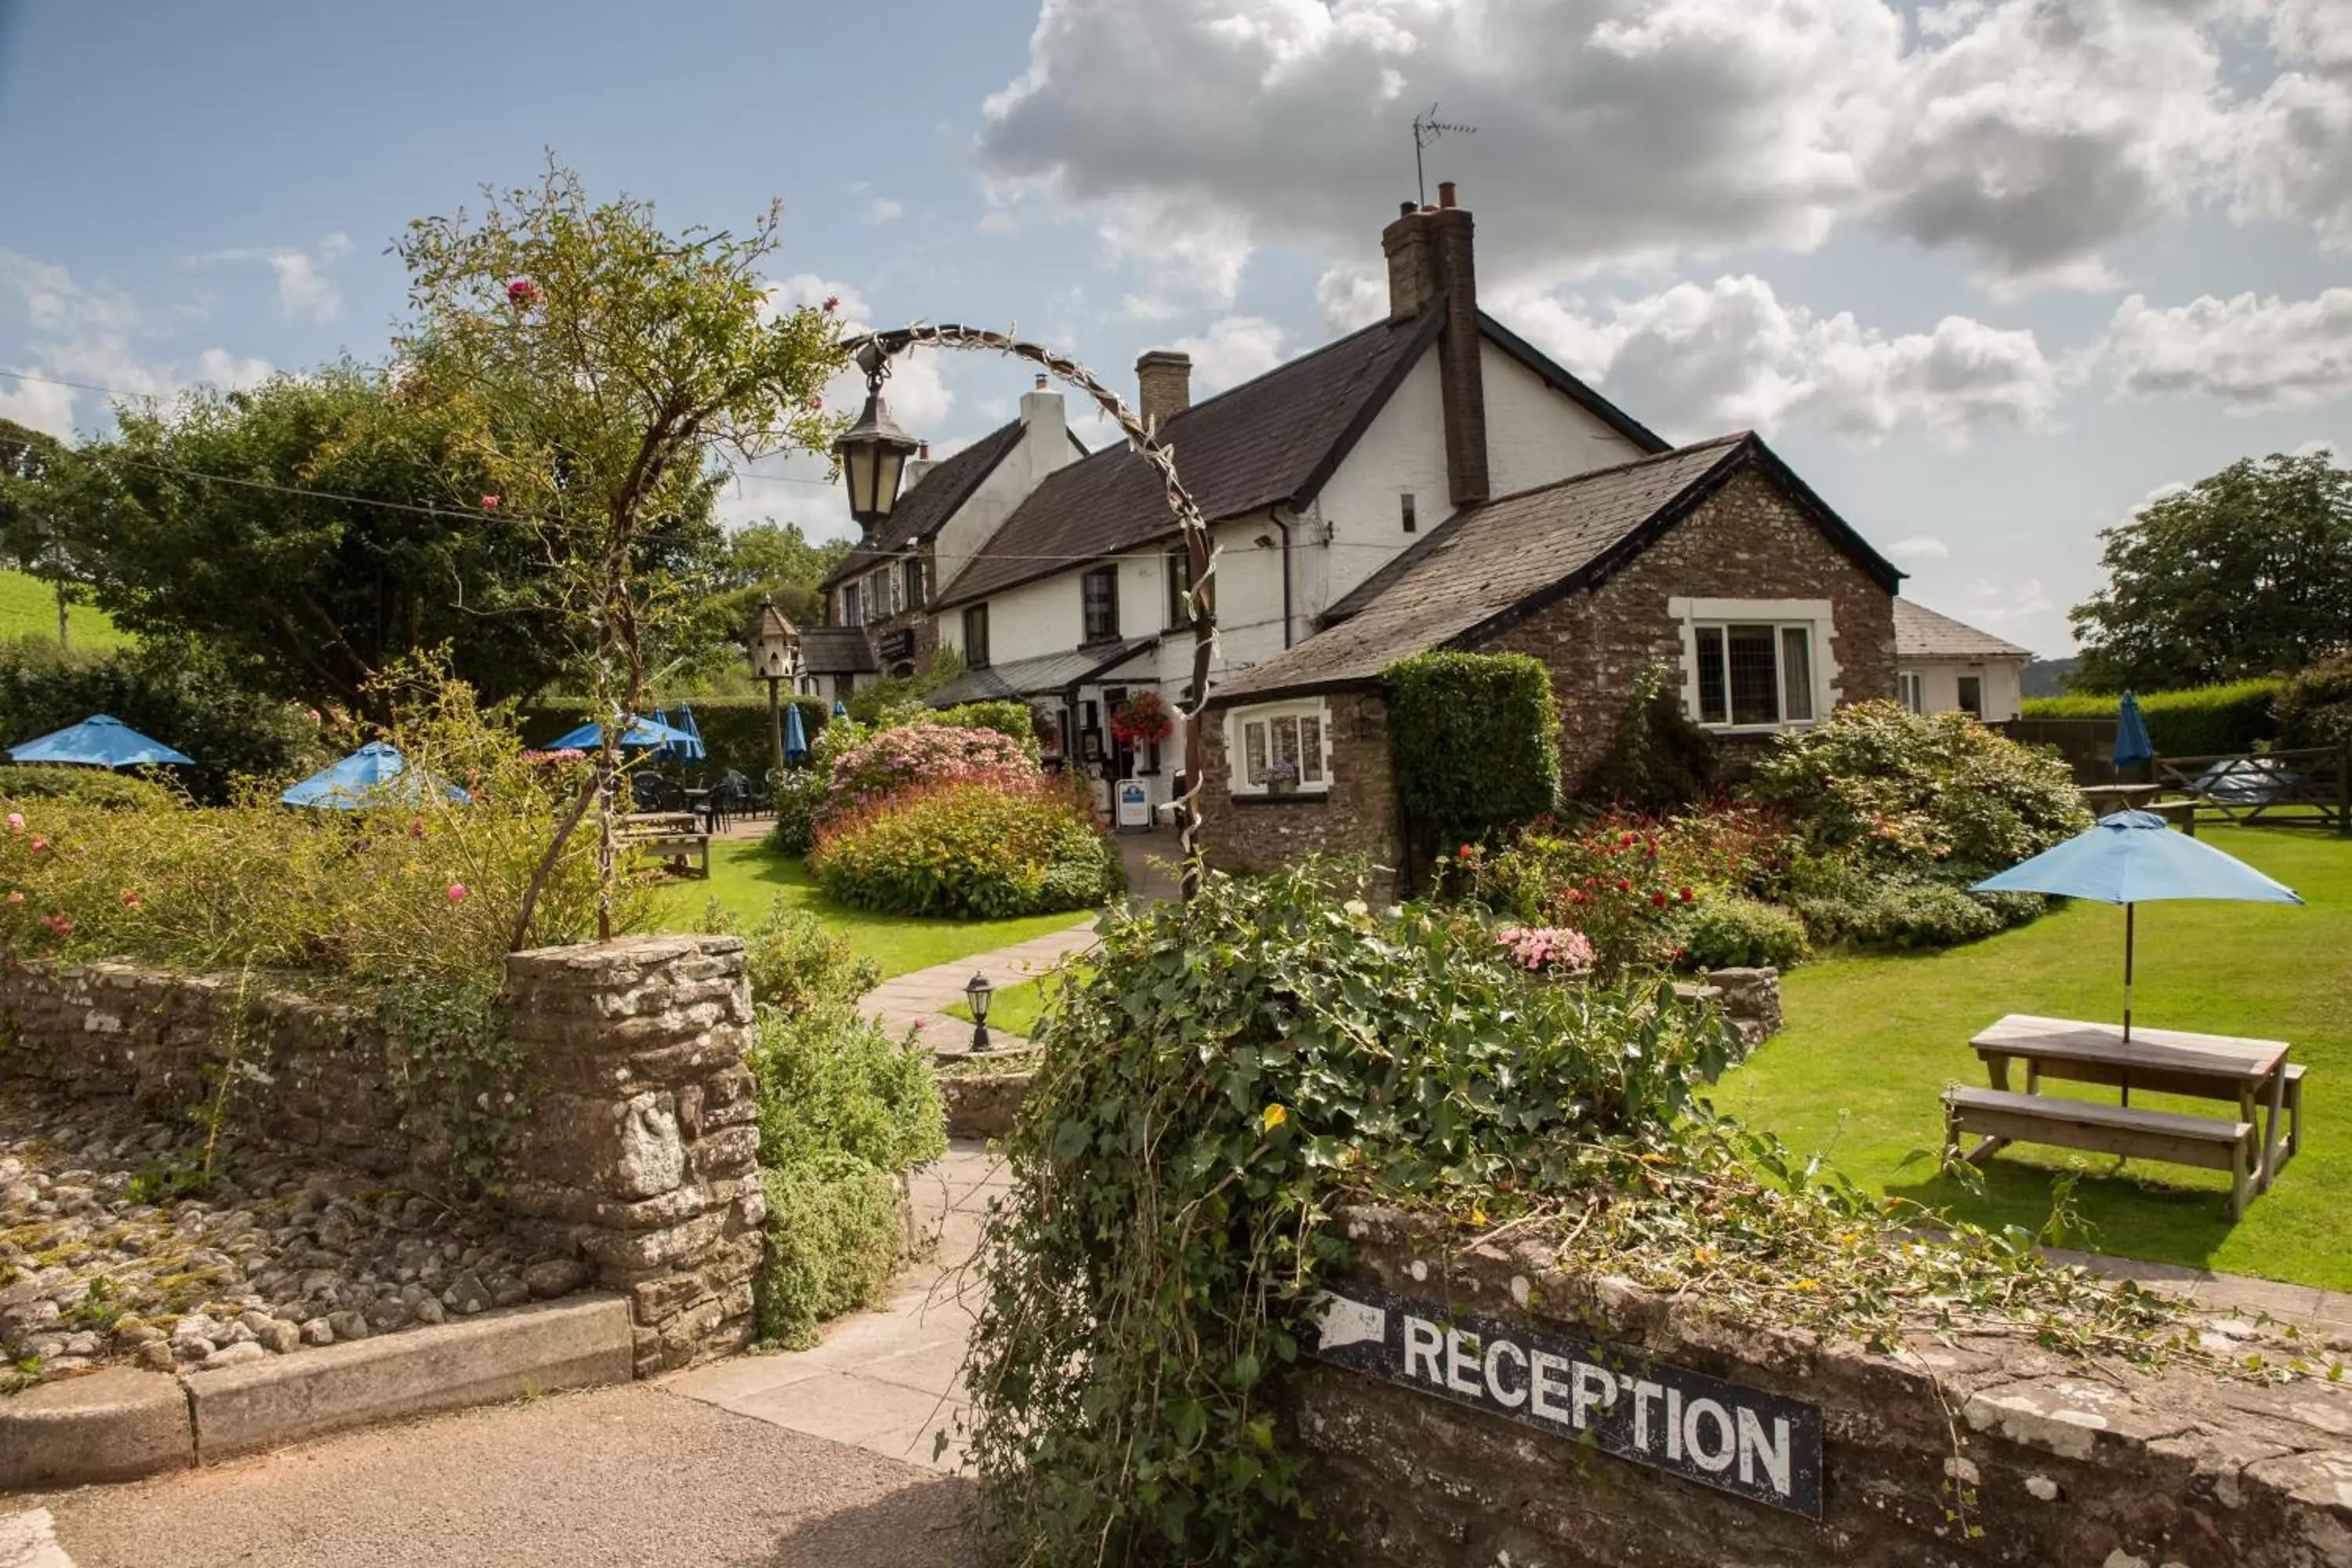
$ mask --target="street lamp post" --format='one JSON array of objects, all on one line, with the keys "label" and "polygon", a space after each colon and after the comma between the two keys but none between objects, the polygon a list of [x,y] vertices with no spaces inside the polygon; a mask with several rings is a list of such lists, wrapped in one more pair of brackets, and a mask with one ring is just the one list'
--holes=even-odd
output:
[{"label": "street lamp post", "polygon": [[1203,715],[1217,644],[1213,577],[1219,552],[1197,504],[1178,478],[1172,452],[1111,389],[1076,362],[1039,345],[981,328],[920,323],[848,341],[868,381],[868,397],[862,417],[834,446],[850,491],[851,514],[868,536],[894,508],[898,479],[916,443],[890,420],[880,394],[894,355],[918,346],[992,351],[1027,360],[1085,394],[1117,423],[1133,450],[1156,471],[1187,553],[1193,645],[1192,670],[1181,710],[1185,721],[1184,765],[1178,794],[1181,895],[1188,902],[1198,891],[1201,875],[1198,799],[1202,779]]},{"label": "street lamp post", "polygon": [[767,681],[769,690],[772,742],[771,786],[782,779],[785,766],[779,688],[782,680],[796,680],[800,669],[799,645],[796,630],[769,597],[752,620],[746,637],[753,675]]}]

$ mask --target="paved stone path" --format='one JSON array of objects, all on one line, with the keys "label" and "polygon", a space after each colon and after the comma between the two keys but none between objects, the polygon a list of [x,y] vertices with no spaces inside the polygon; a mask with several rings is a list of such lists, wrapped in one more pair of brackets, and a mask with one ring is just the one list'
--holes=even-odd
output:
[{"label": "paved stone path", "polygon": [[[938,1055],[957,1055],[970,1048],[972,1024],[948,1015],[947,1007],[965,1002],[964,988],[975,973],[983,974],[999,989],[1042,976],[1097,942],[1093,922],[1089,921],[1061,931],[894,977],[880,984],[865,999],[866,1011],[896,1035],[912,1027],[922,1031],[926,1044]],[[1026,1043],[1021,1037],[992,1028],[994,1044],[1015,1047]]]},{"label": "paved stone path", "polygon": [[1006,1190],[1002,1160],[978,1142],[958,1141],[945,1158],[910,1179],[917,1223],[938,1236],[934,1258],[899,1278],[883,1309],[834,1321],[815,1349],[745,1357],[671,1375],[660,1384],[667,1391],[808,1436],[855,1445],[891,1458],[951,1471],[962,1458],[956,1423],[969,1406],[959,1369],[984,1287],[968,1265],[978,1244],[988,1200]]}]

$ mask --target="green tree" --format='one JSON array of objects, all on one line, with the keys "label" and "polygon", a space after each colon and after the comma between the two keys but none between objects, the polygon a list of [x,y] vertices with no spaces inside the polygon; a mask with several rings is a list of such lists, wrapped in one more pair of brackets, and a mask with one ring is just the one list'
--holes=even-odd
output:
[{"label": "green tree", "polygon": [[[484,504],[532,528],[546,553],[561,651],[604,719],[637,709],[646,689],[648,657],[669,650],[711,583],[680,558],[646,552],[646,541],[706,512],[729,455],[745,461],[787,448],[824,450],[838,426],[822,409],[821,386],[844,362],[836,321],[822,310],[775,310],[761,266],[777,247],[779,207],[772,205],[745,236],[696,227],[673,235],[657,226],[650,204],[626,197],[593,202],[573,173],[552,164],[538,185],[487,195],[482,212],[418,219],[398,247],[410,272],[411,322],[395,341],[397,381],[446,408],[461,433],[447,458],[461,486],[479,473]],[[551,868],[590,805],[599,798],[604,897],[612,886],[617,738],[608,721],[604,745],[574,809],[555,836],[541,868]],[[534,900],[527,896],[513,932],[519,945],[528,939]]]},{"label": "green tree", "polygon": [[[562,668],[545,552],[536,530],[482,503],[489,484],[448,411],[368,368],[344,363],[309,375],[282,375],[247,392],[195,392],[169,405],[119,408],[117,435],[84,448],[87,462],[105,477],[75,498],[75,538],[101,604],[124,626],[156,637],[189,636],[220,650],[259,689],[310,703],[373,710],[375,677],[405,656],[446,645],[454,668],[488,700],[533,694]],[[706,554],[716,550],[716,531],[706,515],[698,521]]]},{"label": "green tree", "polygon": [[2144,507],[2131,521],[2100,534],[2109,585],[2069,614],[2084,651],[2075,686],[2092,691],[2188,688],[2294,670],[2352,641],[2352,469],[2339,468],[2324,453],[2241,460],[2185,490]]},{"label": "green tree", "polygon": [[69,647],[68,606],[86,595],[84,573],[72,527],[75,510],[68,500],[82,477],[74,453],[53,437],[0,418],[0,552],[20,568],[51,584],[57,597],[59,647]]}]

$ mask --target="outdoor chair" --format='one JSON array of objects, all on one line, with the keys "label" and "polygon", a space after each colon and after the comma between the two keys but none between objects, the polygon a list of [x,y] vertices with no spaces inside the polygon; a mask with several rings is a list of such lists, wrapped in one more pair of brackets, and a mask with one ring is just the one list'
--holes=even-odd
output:
[{"label": "outdoor chair", "polygon": [[642,812],[674,811],[686,809],[683,794],[668,780],[657,773],[647,771],[630,775],[632,797],[635,809]]}]

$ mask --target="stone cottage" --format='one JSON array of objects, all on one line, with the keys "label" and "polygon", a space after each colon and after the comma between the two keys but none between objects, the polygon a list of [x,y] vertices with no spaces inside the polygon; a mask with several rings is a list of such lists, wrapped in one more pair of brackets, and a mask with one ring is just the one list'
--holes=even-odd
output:
[{"label": "stone cottage", "polygon": [[[1318,634],[1216,686],[1205,718],[1203,839],[1213,858],[1258,868],[1311,852],[1365,855],[1382,866],[1400,865],[1402,838],[1381,672],[1399,657],[1434,648],[1530,654],[1547,665],[1560,709],[1562,782],[1571,792],[1608,750],[1639,673],[1655,658],[1678,670],[1685,711],[1735,750],[1816,721],[1839,703],[1895,695],[1895,595],[1902,575],[1752,434],[1738,433],[1466,506],[1327,610]],[[1289,762],[1298,776],[1277,790],[1269,770]]]}]

